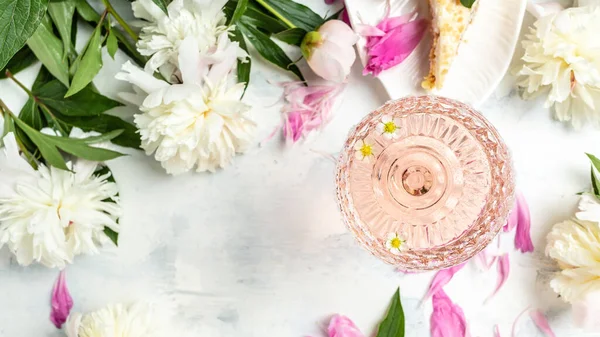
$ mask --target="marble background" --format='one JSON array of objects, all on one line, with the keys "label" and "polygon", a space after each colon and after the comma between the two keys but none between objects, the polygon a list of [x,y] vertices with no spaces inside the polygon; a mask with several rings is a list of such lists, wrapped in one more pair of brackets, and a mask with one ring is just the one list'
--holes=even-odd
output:
[{"label": "marble background", "polygon": [[[75,302],[74,311],[84,312],[97,309],[108,303],[150,300],[174,313],[177,322],[205,337],[322,336],[321,327],[332,313],[342,313],[351,317],[367,336],[373,334],[396,288],[400,285],[407,322],[406,329],[408,337],[428,337],[431,303],[419,303],[433,273],[404,275],[376,259],[357,245],[343,224],[335,202],[334,163],[325,154],[335,154],[341,147],[349,129],[365,115],[388,100],[378,81],[361,75],[360,66],[355,66],[335,118],[323,132],[300,144],[286,147],[279,136],[258,146],[280,123],[280,88],[270,83],[291,79],[288,75],[255,58],[251,84],[245,99],[250,104],[259,127],[256,145],[227,169],[213,174],[187,174],[177,177],[167,176],[156,162],[139,151],[127,151],[129,155],[109,163],[119,184],[124,210],[119,248],[108,248],[103,255],[78,257],[75,264],[67,268],[68,283]],[[512,274],[495,298],[484,305],[483,301],[494,289],[497,275],[494,269],[483,273],[471,263],[447,286],[448,293],[464,310],[474,336],[492,336],[492,325],[499,324],[503,336],[508,336],[515,317],[526,307],[540,308],[546,313],[557,336],[583,336],[571,324],[570,309],[549,289],[548,282],[555,265],[544,256],[545,237],[553,224],[570,216],[575,208],[578,192],[589,187],[589,164],[584,152],[600,154],[600,132],[593,130],[576,131],[552,119],[551,112],[543,107],[543,101],[523,101],[511,87],[512,80],[509,76],[480,110],[497,127],[512,151],[519,188],[528,199],[532,215],[532,234],[536,251],[525,255],[512,251],[512,235],[502,235],[502,250],[510,253]],[[48,320],[50,292],[58,272],[40,266],[20,267],[4,248],[0,253],[0,337],[63,336]],[[101,92],[111,97],[130,88],[112,78],[126,58],[120,54],[114,62],[104,53],[105,66],[95,81]],[[1,80],[0,96],[17,112],[25,101],[25,96],[14,84]],[[524,319],[517,327],[517,336],[543,336],[528,319]],[[29,85],[34,81],[39,65],[16,76]],[[322,14],[329,9],[319,0],[304,1]],[[134,108],[126,107],[113,110],[116,115],[132,115]],[[127,11],[127,1],[119,1],[120,11]],[[525,27],[532,21],[527,17]]]}]

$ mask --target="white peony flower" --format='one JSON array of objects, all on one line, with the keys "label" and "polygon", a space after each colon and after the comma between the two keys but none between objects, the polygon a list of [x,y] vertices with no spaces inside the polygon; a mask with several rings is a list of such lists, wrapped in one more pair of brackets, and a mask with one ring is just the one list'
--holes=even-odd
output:
[{"label": "white peony flower", "polygon": [[148,155],[153,154],[169,174],[179,174],[191,170],[195,165],[197,171],[213,171],[217,168],[227,166],[236,153],[244,152],[252,140],[255,126],[248,116],[250,107],[239,100],[245,86],[241,83],[230,85],[228,75],[236,64],[236,50],[231,46],[220,54],[220,59],[216,63],[213,57],[207,58],[198,53],[195,39],[188,38],[182,42],[179,55],[179,65],[181,69],[183,84],[172,84],[155,78],[128,62],[123,67],[123,72],[118,74],[117,78],[134,84],[137,94],[122,94],[123,98],[139,106],[143,113],[135,116],[135,122],[140,130],[142,145]]},{"label": "white peony flower", "polygon": [[581,198],[578,206],[579,210],[576,214],[577,219],[587,221],[595,222],[600,224],[600,201],[595,195],[586,193],[581,195]]},{"label": "white peony flower", "polygon": [[574,303],[584,300],[588,293],[600,290],[600,227],[597,223],[586,221],[580,221],[572,219],[555,225],[547,238],[546,254],[557,261],[562,271],[556,275],[550,284],[554,291],[561,295],[566,302]]},{"label": "white peony flower", "polygon": [[103,231],[106,226],[117,232],[120,230],[117,220],[121,213],[121,209],[117,202],[118,189],[116,184],[108,180],[110,173],[99,176],[94,175],[99,163],[80,160],[67,164],[73,172],[40,165],[36,171],[20,155],[14,134],[10,133],[4,138],[5,149],[0,156],[0,247],[6,244],[15,255],[19,264],[28,265],[35,261],[49,267],[64,267],[66,263],[72,263],[74,256],[80,254],[96,254],[99,245],[109,240]]},{"label": "white peony flower", "polygon": [[225,0],[175,0],[168,5],[168,16],[151,0],[135,0],[132,5],[135,16],[148,21],[143,27],[137,44],[138,50],[142,55],[151,56],[145,67],[146,71],[153,72],[159,69],[161,73],[167,80],[172,81],[172,75],[177,75],[179,47],[185,38],[195,39],[199,53],[211,54],[216,52],[218,44],[222,50],[228,44],[234,45],[237,56],[244,59],[247,55],[237,42],[231,42],[228,35],[232,27],[225,26],[226,18],[222,9],[226,2]]},{"label": "white peony flower", "polygon": [[540,94],[547,94],[546,107],[554,106],[555,113],[558,120],[563,121],[571,121],[574,127],[578,128],[586,124],[600,125],[600,39],[596,36],[600,28],[600,6],[595,6],[591,7],[570,8],[556,14],[544,16],[537,21],[529,36],[522,42],[526,52],[523,58],[524,64],[518,73],[522,77],[518,84],[523,90],[523,97],[528,98]]},{"label": "white peony flower", "polygon": [[79,313],[73,313],[69,317],[65,327],[65,331],[68,337],[168,337],[165,333],[164,324],[153,308],[146,304],[139,303],[128,306],[121,304],[110,305],[100,310],[83,315]]}]

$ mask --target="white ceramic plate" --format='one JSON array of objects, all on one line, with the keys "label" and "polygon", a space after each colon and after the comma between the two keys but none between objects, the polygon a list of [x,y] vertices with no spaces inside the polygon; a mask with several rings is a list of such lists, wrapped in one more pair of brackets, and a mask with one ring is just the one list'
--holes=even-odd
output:
[{"label": "white ceramic plate", "polygon": [[[465,38],[461,45],[457,56],[448,74],[443,89],[431,93],[462,101],[475,106],[484,102],[494,90],[501,80],[509,67],[519,35],[526,7],[527,0],[477,0],[481,1],[471,24],[465,33]],[[381,73],[379,79],[392,99],[426,93],[421,87],[422,79],[429,71],[429,51],[431,43],[431,35],[428,31],[419,45],[404,62]],[[386,0],[346,0],[346,4],[352,24],[364,23],[374,25],[384,17]],[[428,0],[392,0],[391,16],[398,16],[418,9],[421,16],[429,17]],[[357,45],[362,63],[366,64],[365,39],[361,38]]]}]

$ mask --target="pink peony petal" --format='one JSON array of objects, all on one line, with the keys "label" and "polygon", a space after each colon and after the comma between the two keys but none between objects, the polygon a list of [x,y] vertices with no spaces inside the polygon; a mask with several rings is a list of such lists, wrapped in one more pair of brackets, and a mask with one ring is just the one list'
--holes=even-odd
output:
[{"label": "pink peony petal", "polygon": [[497,285],[494,291],[486,300],[486,302],[496,295],[496,294],[504,284],[508,278],[510,269],[509,258],[508,254],[504,254],[498,258],[497,262],[498,270],[498,278]]},{"label": "pink peony petal", "polygon": [[531,238],[530,229],[531,225],[530,212],[527,203],[523,194],[519,192],[517,195],[517,209],[518,219],[516,228],[515,241],[515,247],[519,250],[524,253],[529,252],[534,252],[534,247]]},{"label": "pink peony petal", "polygon": [[346,8],[344,8],[341,13],[339,19],[341,20],[349,26],[352,27],[352,24],[351,24],[348,12]]},{"label": "pink peony petal", "polygon": [[501,337],[500,330],[499,332],[499,327],[498,325],[494,325],[494,337]]},{"label": "pink peony petal", "polygon": [[348,317],[341,315],[337,314],[332,317],[327,330],[328,334],[328,337],[364,337],[364,336],[352,321]]},{"label": "pink peony petal", "polygon": [[385,36],[386,33],[378,28],[370,25],[362,24],[358,24],[355,29],[357,33],[358,34],[365,37],[369,37],[376,36],[378,37]]},{"label": "pink peony petal", "polygon": [[529,313],[532,320],[536,325],[546,336],[551,337],[556,337],[556,336],[549,325],[549,324],[545,315],[539,310],[533,310]]},{"label": "pink peony petal", "polygon": [[515,229],[518,223],[518,205],[516,201],[515,204],[513,208],[509,214],[506,225],[503,228],[503,232],[510,232]]},{"label": "pink peony petal", "polygon": [[479,254],[475,256],[476,261],[478,261],[481,266],[484,270],[489,270],[496,261],[498,257],[494,255],[488,254],[487,249],[483,249]]},{"label": "pink peony petal", "polygon": [[365,75],[371,73],[375,76],[379,75],[382,71],[390,68],[404,61],[412,52],[420,42],[425,32],[428,25],[427,21],[423,19],[419,19],[402,24],[388,32],[384,37],[368,37],[366,46],[369,59],[363,73]]},{"label": "pink peony petal", "polygon": [[453,303],[443,290],[440,290],[434,294],[432,300],[433,308],[433,312],[430,319],[430,325],[431,337],[463,337],[468,336],[467,323],[462,309],[457,305]]},{"label": "pink peony petal", "polygon": [[461,270],[467,263],[462,263],[462,264],[443,270],[438,271],[434,277],[431,283],[430,287],[428,291],[424,297],[423,301],[427,300],[431,296],[439,291],[441,291],[445,285],[449,283],[452,278],[453,278],[454,274]]},{"label": "pink peony petal", "polygon": [[279,84],[285,89],[283,95],[285,103],[282,109],[283,117],[284,121],[283,126],[283,132],[285,139],[293,143],[298,141],[312,131],[320,128],[331,119],[335,101],[344,88],[343,84],[322,85],[312,86],[305,86],[303,82],[294,81]]},{"label": "pink peony petal", "polygon": [[377,23],[377,28],[387,33],[388,32],[401,26],[402,25],[414,20],[418,12],[414,11],[397,17],[386,18],[382,20],[378,25]]},{"label": "pink peony petal", "polygon": [[56,328],[60,329],[66,321],[73,306],[73,301],[71,296],[67,288],[65,277],[65,272],[64,270],[59,273],[58,279],[55,284],[52,292],[51,305],[52,308],[51,312],[50,319]]}]

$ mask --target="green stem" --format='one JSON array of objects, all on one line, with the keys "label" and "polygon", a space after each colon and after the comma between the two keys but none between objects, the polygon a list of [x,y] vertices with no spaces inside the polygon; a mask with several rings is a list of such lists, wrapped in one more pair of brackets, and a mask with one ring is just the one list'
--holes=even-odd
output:
[{"label": "green stem", "polygon": [[116,11],[112,5],[109,0],[103,0],[103,2],[110,13],[124,29],[131,37],[134,41],[138,41],[138,36],[126,22]]},{"label": "green stem", "polygon": [[8,68],[5,72],[6,77],[11,79],[14,82],[24,91],[32,98],[34,97],[33,93],[18,80],[16,79],[9,69]]},{"label": "green stem", "polygon": [[275,16],[288,26],[291,29],[297,28],[295,25],[282,15],[278,12],[271,6],[268,4],[263,0],[256,0],[259,4],[263,6],[264,8]]},{"label": "green stem", "polygon": [[[18,80],[14,76],[8,68],[5,72],[7,78],[9,78],[19,86],[23,90],[27,93],[29,97],[45,111],[52,119],[54,123],[59,129],[60,133],[66,134],[66,131],[62,129],[59,122],[56,117],[46,105],[42,102],[26,87]],[[11,115],[13,114],[9,111],[8,111]],[[6,107],[5,105],[2,106]]]}]

